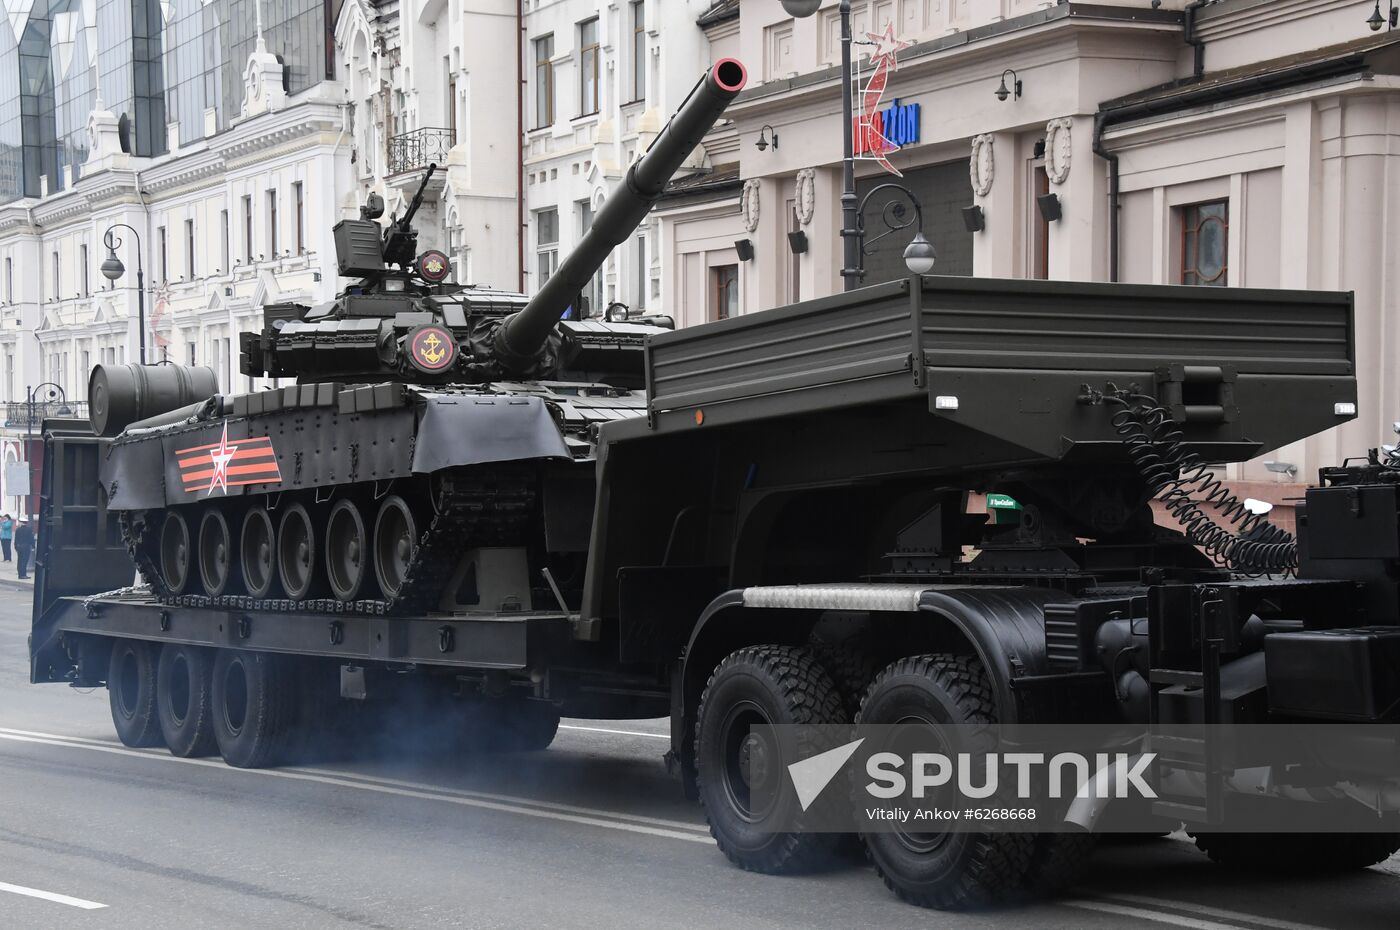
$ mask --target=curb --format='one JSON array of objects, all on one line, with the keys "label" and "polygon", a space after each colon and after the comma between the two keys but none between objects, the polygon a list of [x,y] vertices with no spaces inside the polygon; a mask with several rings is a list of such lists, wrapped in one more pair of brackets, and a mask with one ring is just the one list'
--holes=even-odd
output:
[{"label": "curb", "polygon": [[4,578],[0,578],[0,588],[11,590],[30,592],[34,592],[34,583]]}]

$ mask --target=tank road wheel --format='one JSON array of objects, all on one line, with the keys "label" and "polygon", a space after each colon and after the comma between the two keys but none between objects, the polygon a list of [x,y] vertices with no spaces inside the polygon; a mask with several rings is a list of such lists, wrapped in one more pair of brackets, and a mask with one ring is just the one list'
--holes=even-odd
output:
[{"label": "tank road wheel", "polygon": [[191,571],[191,535],[188,523],[181,512],[173,510],[167,512],[162,522],[159,540],[159,571],[167,589],[173,594],[183,594],[188,587]]},{"label": "tank road wheel", "polygon": [[406,501],[397,495],[389,495],[382,503],[375,522],[374,547],[374,567],[377,580],[385,597],[394,597],[399,594],[405,581],[417,547],[418,533],[416,522]]},{"label": "tank road wheel", "polygon": [[159,746],[162,738],[157,712],[157,645],[139,640],[116,639],[112,646],[107,682],[111,712],[117,735],[124,745],[137,748]]},{"label": "tank road wheel", "polygon": [[195,757],[212,755],[217,749],[213,728],[212,691],[213,652],[205,648],[181,644],[167,644],[162,648],[157,670],[157,705],[160,730],[171,753],[180,757]]},{"label": "tank road wheel", "polygon": [[265,507],[253,507],[245,517],[240,537],[239,561],[242,575],[249,594],[256,598],[266,598],[272,592],[276,578],[274,559],[275,536],[272,521]]},{"label": "tank road wheel", "polygon": [[[773,874],[806,870],[831,858],[839,833],[777,832],[773,824],[795,822],[801,815],[791,781],[786,779],[778,748],[750,729],[756,725],[840,723],[844,718],[841,700],[829,675],[808,651],[797,647],[770,645],[743,648],[729,655],[716,667],[704,690],[697,713],[696,752],[699,794],[712,834],[722,852],[733,862],[748,870]],[[755,801],[753,787],[777,779],[783,785],[774,801],[765,804]]]},{"label": "tank road wheel", "polygon": [[244,768],[258,768],[277,764],[292,743],[297,696],[293,674],[293,659],[275,654],[224,649],[219,651],[213,666],[212,685],[213,731],[220,754],[229,765]]},{"label": "tank road wheel", "polygon": [[364,521],[356,504],[349,499],[342,499],[333,506],[327,521],[325,551],[326,570],[332,593],[340,601],[352,601],[358,598],[366,577],[369,545]]},{"label": "tank road wheel", "polygon": [[[880,877],[901,899],[920,906],[959,910],[1017,898],[1028,875],[1037,839],[1030,833],[995,833],[899,831],[862,833],[862,838]],[[981,664],[975,658],[949,655],[922,655],[898,660],[880,672],[863,701],[858,723],[923,725],[928,738],[939,739],[933,729],[942,724],[992,724],[999,718],[991,686]],[[916,740],[923,734],[910,732]]]},{"label": "tank road wheel", "polygon": [[200,523],[197,548],[199,570],[205,593],[211,596],[217,596],[230,592],[230,583],[235,567],[229,522],[219,509],[212,507],[205,511]]},{"label": "tank road wheel", "polygon": [[310,512],[303,504],[295,503],[287,507],[283,513],[279,524],[277,536],[277,554],[278,574],[285,592],[290,599],[299,600],[315,595],[319,586],[318,545],[315,526]]}]

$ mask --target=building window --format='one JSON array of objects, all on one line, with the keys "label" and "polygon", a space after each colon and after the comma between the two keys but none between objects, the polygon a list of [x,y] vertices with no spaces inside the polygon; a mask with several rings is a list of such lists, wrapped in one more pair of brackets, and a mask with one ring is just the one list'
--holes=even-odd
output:
[{"label": "building window", "polygon": [[580,116],[597,113],[599,109],[599,62],[598,19],[595,17],[579,24],[579,40]]},{"label": "building window", "polygon": [[646,29],[644,0],[635,0],[632,4],[633,30],[633,76],[632,99],[636,101],[643,100],[646,95]]},{"label": "building window", "polygon": [[229,211],[225,209],[220,211],[221,233],[221,259],[220,272],[226,272],[230,270],[230,234]]},{"label": "building window", "polygon": [[253,261],[253,199],[251,195],[244,195],[242,199],[243,203],[245,263],[251,265]]},{"label": "building window", "polygon": [[[786,250],[789,258],[788,281],[788,292],[789,302],[795,303],[801,300],[801,255],[790,248]],[[795,199],[786,201],[787,222],[789,234],[801,232],[801,226]]]},{"label": "building window", "polygon": [[1224,286],[1228,283],[1227,257],[1228,253],[1228,201],[1221,200],[1184,206],[1180,208],[1182,233],[1181,246],[1181,283],[1189,285]]},{"label": "building window", "polygon": [[157,243],[159,267],[159,280],[163,281],[168,281],[168,258],[166,228],[163,226],[157,227]]},{"label": "building window", "polygon": [[13,273],[13,259],[8,256],[5,260],[6,274],[6,298],[7,302],[14,302]]},{"label": "building window", "polygon": [[552,34],[534,40],[535,64],[535,128],[543,128],[552,125],[555,119],[554,96],[554,75],[552,61],[554,50],[554,40]]},{"label": "building window", "polygon": [[[603,273],[601,267],[589,281],[583,293],[586,305],[580,309],[579,318],[585,318],[592,314],[600,313],[604,309],[603,292]],[[578,235],[580,239],[590,231],[595,217],[595,211],[590,200],[585,199],[577,203],[579,222]]]},{"label": "building window", "polygon": [[645,234],[638,234],[636,250],[636,268],[634,284],[634,293],[632,297],[632,306],[639,311],[646,307],[646,296],[648,276],[646,246],[647,242]]},{"label": "building window", "polygon": [[266,191],[268,211],[268,229],[269,259],[276,259],[278,250],[278,225],[277,202],[277,192],[274,188]]},{"label": "building window", "polygon": [[80,246],[80,273],[81,293],[84,298],[90,296],[90,287],[88,249],[86,243]]},{"label": "building window", "polygon": [[193,367],[196,363],[196,342],[191,341],[187,343],[187,364]]},{"label": "building window", "polygon": [[295,182],[293,186],[295,209],[295,232],[296,254],[300,255],[305,252],[304,226],[304,191],[303,182]]},{"label": "building window", "polygon": [[554,208],[536,211],[535,218],[538,280],[537,287],[542,286],[556,270],[558,259],[558,211]]},{"label": "building window", "polygon": [[738,264],[729,264],[710,268],[709,320],[727,319],[738,314]]},{"label": "building window", "polygon": [[60,291],[60,260],[59,253],[56,249],[52,254],[52,290],[53,296],[56,300],[61,296]]},{"label": "building window", "polygon": [[456,145],[458,141],[457,130],[457,94],[455,76],[451,68],[450,59],[444,56],[443,62],[444,72],[446,76],[447,94],[446,100],[447,124],[451,145]]},{"label": "building window", "polygon": [[185,228],[186,260],[186,278],[192,281],[195,277],[196,257],[195,259],[196,249],[194,219],[185,219],[184,224]]}]

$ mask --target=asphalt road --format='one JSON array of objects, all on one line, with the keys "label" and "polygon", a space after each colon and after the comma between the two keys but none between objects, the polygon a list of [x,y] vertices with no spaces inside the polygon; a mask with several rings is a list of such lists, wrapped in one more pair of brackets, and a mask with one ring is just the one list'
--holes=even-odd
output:
[{"label": "asphalt road", "polygon": [[1347,878],[1303,882],[1232,875],[1213,866],[1182,837],[1100,849],[1087,884],[1053,903],[980,914],[942,914],[901,905],[861,863],[806,877],[767,877],[737,870],[712,846],[700,815],[663,768],[665,722],[567,721],[552,749],[532,755],[462,757],[425,746],[346,761],[263,771],[229,769],[217,760],[177,760],[162,750],[129,750],[116,743],[104,692],[27,684],[28,595],[0,585],[0,928],[64,928],[531,927],[670,928],[906,927],[1163,928],[1287,930],[1387,928],[1400,926],[1400,859]]}]

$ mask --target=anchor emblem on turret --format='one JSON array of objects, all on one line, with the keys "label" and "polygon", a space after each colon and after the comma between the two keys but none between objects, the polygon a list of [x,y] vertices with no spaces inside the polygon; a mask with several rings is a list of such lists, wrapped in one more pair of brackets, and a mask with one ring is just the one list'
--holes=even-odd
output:
[{"label": "anchor emblem on turret", "polygon": [[449,367],[455,358],[457,348],[455,340],[444,328],[434,325],[426,325],[417,328],[408,335],[409,359],[415,367],[427,373],[439,372]]}]

